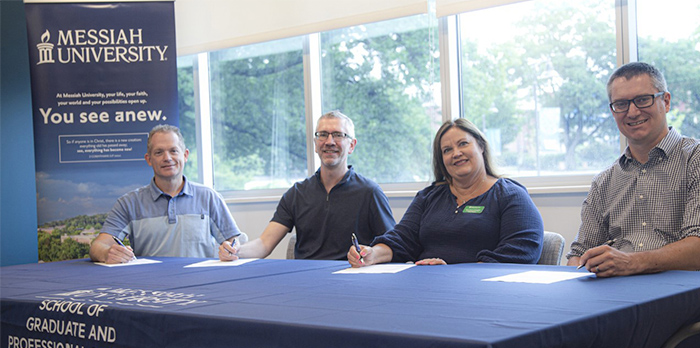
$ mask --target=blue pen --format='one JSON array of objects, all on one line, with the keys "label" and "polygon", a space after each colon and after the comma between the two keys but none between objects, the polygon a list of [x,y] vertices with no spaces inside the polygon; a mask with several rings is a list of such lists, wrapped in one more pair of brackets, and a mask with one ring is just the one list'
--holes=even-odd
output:
[{"label": "blue pen", "polygon": [[351,236],[352,242],[358,254],[359,255],[360,255],[360,262],[363,263],[363,259],[361,255],[360,254],[362,252],[355,234],[353,232]]},{"label": "blue pen", "polygon": [[[114,236],[112,236],[112,237],[116,243],[125,248],[126,248],[126,247],[121,240],[120,240]],[[134,255],[133,260],[136,260],[136,258]]]},{"label": "blue pen", "polygon": [[[235,244],[237,243],[237,239],[234,238],[232,242],[231,241],[231,246],[235,251]],[[234,255],[234,253],[230,251],[228,251],[230,255]]]}]

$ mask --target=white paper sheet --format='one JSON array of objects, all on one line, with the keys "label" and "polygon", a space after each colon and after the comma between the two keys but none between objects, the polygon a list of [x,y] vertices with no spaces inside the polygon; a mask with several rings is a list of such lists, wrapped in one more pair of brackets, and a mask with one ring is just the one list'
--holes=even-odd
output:
[{"label": "white paper sheet", "polygon": [[94,264],[107,267],[114,267],[129,266],[133,266],[146,264],[161,263],[162,261],[143,258],[138,258],[127,263],[115,264],[110,264],[99,262],[95,262]]},{"label": "white paper sheet", "polygon": [[258,260],[258,258],[249,258],[247,259],[240,259],[233,261],[221,261],[217,259],[208,260],[184,266],[184,268],[199,267],[208,267],[231,266],[238,266],[253,261]]},{"label": "white paper sheet", "polygon": [[364,267],[354,268],[349,268],[334,272],[332,274],[369,274],[392,273],[397,273],[407,269],[415,266],[415,264],[409,264],[390,263],[386,264],[378,264]]},{"label": "white paper sheet", "polygon": [[523,283],[548,284],[577,278],[594,276],[594,273],[584,272],[571,272],[549,271],[529,271],[525,272],[517,273],[486,279],[482,279],[482,281],[518,282]]}]

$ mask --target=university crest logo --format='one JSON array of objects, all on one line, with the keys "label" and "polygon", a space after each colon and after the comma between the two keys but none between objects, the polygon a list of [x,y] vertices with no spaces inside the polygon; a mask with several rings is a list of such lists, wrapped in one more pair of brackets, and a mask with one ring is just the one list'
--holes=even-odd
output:
[{"label": "university crest logo", "polygon": [[37,49],[39,52],[39,60],[37,63],[37,65],[48,63],[55,63],[53,58],[53,54],[54,44],[49,42],[51,35],[47,29],[41,36],[41,42],[36,45]]}]

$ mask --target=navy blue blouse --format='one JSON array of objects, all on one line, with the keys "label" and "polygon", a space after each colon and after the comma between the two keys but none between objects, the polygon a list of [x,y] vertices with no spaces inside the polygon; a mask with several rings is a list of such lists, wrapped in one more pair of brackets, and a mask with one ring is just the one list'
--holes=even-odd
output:
[{"label": "navy blue blouse", "polygon": [[543,235],[543,222],[540,214],[523,186],[512,179],[501,178],[486,192],[457,207],[456,198],[445,183],[432,185],[418,192],[400,222],[391,230],[373,240],[372,245],[383,243],[390,247],[393,252],[392,262],[418,261],[426,258],[440,258],[449,264],[456,263],[484,262],[519,263],[537,263],[541,254]]}]

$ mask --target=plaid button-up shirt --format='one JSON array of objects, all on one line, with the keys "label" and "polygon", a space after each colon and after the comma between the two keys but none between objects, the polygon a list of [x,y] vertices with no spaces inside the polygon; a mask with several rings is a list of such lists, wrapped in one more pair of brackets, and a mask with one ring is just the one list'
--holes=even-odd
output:
[{"label": "plaid button-up shirt", "polygon": [[643,164],[632,158],[628,147],[625,152],[611,167],[594,177],[589,193],[583,204],[581,215],[582,223],[576,238],[567,257],[580,256],[588,249],[604,244],[608,240],[617,240],[612,246],[625,252],[654,250],[689,236],[700,236],[700,141],[682,136],[671,127],[669,133],[660,143],[649,152],[649,160]]}]

